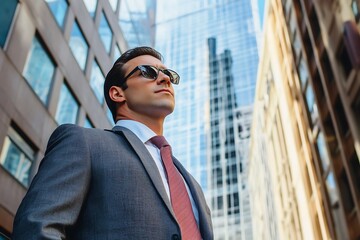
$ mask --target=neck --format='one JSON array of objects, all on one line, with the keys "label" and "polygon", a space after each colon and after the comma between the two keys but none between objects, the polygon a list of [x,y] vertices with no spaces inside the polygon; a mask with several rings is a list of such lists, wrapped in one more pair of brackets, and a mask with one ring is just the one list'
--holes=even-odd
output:
[{"label": "neck", "polygon": [[129,117],[121,116],[116,119],[118,120],[131,120],[139,122],[145,125],[151,129],[156,135],[163,135],[163,128],[164,118],[162,118],[156,119],[142,116],[141,118],[135,117]]}]

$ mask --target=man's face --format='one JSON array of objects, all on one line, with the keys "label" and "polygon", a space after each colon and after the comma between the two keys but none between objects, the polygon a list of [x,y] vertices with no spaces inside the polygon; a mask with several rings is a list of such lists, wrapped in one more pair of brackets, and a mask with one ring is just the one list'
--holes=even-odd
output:
[{"label": "man's face", "polygon": [[[174,91],[172,84],[169,77],[160,71],[156,80],[148,79],[142,76],[139,69],[126,80],[127,87],[124,91],[125,102],[128,106],[128,110],[137,115],[153,118],[164,118],[169,114],[173,112],[175,104]],[[143,55],[132,59],[124,65],[125,72],[124,76],[126,76],[135,68],[140,65],[150,65],[160,69],[166,69],[166,68],[159,59],[149,55]]]}]

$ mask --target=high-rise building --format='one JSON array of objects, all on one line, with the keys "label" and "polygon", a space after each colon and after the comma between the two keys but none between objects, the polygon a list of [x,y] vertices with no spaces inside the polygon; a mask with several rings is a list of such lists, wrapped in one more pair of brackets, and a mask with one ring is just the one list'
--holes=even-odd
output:
[{"label": "high-rise building", "polygon": [[149,46],[154,47],[155,43],[155,29],[156,11],[156,0],[121,0],[120,3],[120,8],[118,17],[119,19],[119,24],[124,34],[124,36],[128,44],[129,48],[132,48],[140,46]]},{"label": "high-rise building", "polygon": [[110,128],[113,123],[103,99],[103,88],[104,76],[111,67],[114,61],[120,54],[120,49],[127,49],[127,44],[118,24],[119,0],[88,0],[84,1],[72,0],[1,0],[0,5],[0,141],[0,240],[10,236],[14,216],[32,178],[36,171],[44,153],[48,139],[51,133],[60,123],[73,123],[87,127]]},{"label": "high-rise building", "polygon": [[[167,1],[157,1],[156,40],[156,47],[164,56],[166,66],[175,69],[181,76],[180,84],[175,86],[176,98],[176,105],[174,113],[167,118],[164,135],[174,147],[174,154],[197,179],[203,188],[212,212],[214,227],[215,239],[251,239],[251,219],[249,201],[246,193],[247,189],[246,173],[248,145],[238,145],[239,129],[242,129],[237,124],[248,122],[249,108],[253,103],[258,57],[256,38],[251,6],[251,2],[246,0],[212,1]],[[220,86],[223,90],[221,98],[212,91]],[[218,74],[214,72],[216,68],[223,72]],[[217,120],[219,129],[213,128]],[[213,149],[212,144],[217,142],[218,146]],[[226,84],[230,85],[232,89],[227,89]],[[216,80],[216,84],[210,82]],[[246,140],[241,143],[246,144]]]},{"label": "high-rise building", "polygon": [[254,107],[249,168],[249,183],[253,220],[253,225],[258,228],[254,233],[254,239],[360,239],[360,100],[360,2],[356,0],[349,1],[345,0],[317,1],[305,0],[269,0],[266,11],[264,39],[258,74],[256,95]]}]

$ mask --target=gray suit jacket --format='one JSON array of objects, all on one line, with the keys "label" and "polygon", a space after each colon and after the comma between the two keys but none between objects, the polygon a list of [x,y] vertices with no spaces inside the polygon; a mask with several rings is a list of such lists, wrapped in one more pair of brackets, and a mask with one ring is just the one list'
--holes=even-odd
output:
[{"label": "gray suit jacket", "polygon": [[[115,127],[110,131],[83,128],[75,125],[67,124],[57,128],[50,138],[45,155],[24,199],[19,208],[14,221],[13,240],[46,239],[73,239],[77,240],[134,239],[180,239],[180,229],[173,212],[159,173],[154,161],[144,145],[130,130],[120,127]],[[200,186],[175,157],[174,162],[187,183],[199,210],[199,221],[200,229],[203,239],[213,239],[212,225],[209,210]]]}]

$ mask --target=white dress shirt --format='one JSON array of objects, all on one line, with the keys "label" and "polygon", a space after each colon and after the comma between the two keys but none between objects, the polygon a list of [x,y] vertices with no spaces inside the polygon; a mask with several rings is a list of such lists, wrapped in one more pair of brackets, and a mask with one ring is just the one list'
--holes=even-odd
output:
[{"label": "white dress shirt", "polygon": [[[131,131],[142,141],[154,160],[159,172],[165,189],[170,201],[170,193],[165,170],[163,166],[162,159],[161,160],[160,150],[153,144],[149,140],[156,135],[152,130],[145,125],[139,122],[132,120],[120,120],[115,124],[118,126],[125,127]],[[199,225],[199,217],[198,210],[189,188],[185,180],[183,179],[190,199],[192,207],[193,212],[198,225]]]}]

